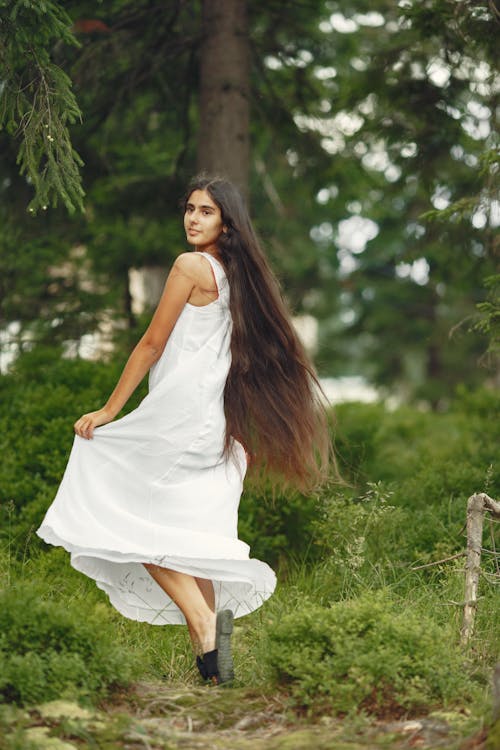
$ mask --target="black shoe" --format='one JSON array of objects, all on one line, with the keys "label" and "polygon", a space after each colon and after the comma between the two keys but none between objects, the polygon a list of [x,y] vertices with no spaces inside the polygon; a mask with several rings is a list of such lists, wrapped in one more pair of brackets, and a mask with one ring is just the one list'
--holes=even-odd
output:
[{"label": "black shoe", "polygon": [[224,683],[228,683],[234,681],[234,673],[232,656],[231,651],[231,637],[233,629],[233,614],[231,610],[225,610],[218,612],[216,620],[216,649],[196,657],[196,663],[201,676],[205,680],[217,685]]},{"label": "black shoe", "polygon": [[206,680],[208,679],[208,672],[204,662],[203,658],[197,655],[196,660],[196,664],[200,674],[203,679]]},{"label": "black shoe", "polygon": [[201,676],[205,681],[209,681],[214,684],[220,684],[221,681],[219,672],[217,654],[218,656],[217,648],[211,651],[206,653],[201,657],[197,655],[196,663]]},{"label": "black shoe", "polygon": [[219,675],[219,684],[234,681],[234,672],[232,655],[231,650],[231,637],[233,630],[233,623],[234,617],[231,610],[227,609],[217,613],[216,626],[216,643],[217,663]]}]

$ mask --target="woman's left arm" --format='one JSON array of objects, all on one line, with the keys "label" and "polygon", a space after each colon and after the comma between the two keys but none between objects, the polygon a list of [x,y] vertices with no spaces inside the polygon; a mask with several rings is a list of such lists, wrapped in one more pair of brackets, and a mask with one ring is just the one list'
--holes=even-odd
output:
[{"label": "woman's left arm", "polygon": [[158,306],[146,331],[132,352],[116,386],[106,403],[101,409],[83,415],[74,424],[74,432],[82,438],[92,439],[94,428],[112,421],[125,404],[151,367],[160,357],[177,320],[196,283],[193,273],[193,264],[187,253],[177,257],[168,277]]}]

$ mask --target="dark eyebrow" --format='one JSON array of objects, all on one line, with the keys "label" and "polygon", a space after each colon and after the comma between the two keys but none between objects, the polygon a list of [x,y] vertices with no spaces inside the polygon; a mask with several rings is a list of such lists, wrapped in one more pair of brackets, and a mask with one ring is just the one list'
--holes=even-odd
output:
[{"label": "dark eyebrow", "polygon": [[[201,205],[200,208],[202,209],[209,210],[213,212],[215,211],[215,208],[213,206],[205,205]],[[189,202],[186,204],[186,208],[196,208],[196,207],[193,203]]]}]

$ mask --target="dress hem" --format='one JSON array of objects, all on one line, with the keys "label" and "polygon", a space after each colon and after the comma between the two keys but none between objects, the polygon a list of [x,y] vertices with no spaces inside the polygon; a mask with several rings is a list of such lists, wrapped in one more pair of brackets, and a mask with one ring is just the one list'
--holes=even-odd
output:
[{"label": "dress hem", "polygon": [[[83,547],[72,543],[59,536],[50,526],[42,526],[35,532],[42,540],[55,546],[60,546],[70,553],[70,561],[73,568],[94,580],[97,586],[107,595],[112,606],[124,616],[130,619],[155,625],[186,624],[182,613],[145,569],[143,574],[132,578],[137,582],[143,580],[140,586],[130,585],[128,569],[147,562],[213,582],[217,608],[231,608],[236,619],[259,608],[272,594],[276,585],[276,573],[265,563],[254,558],[238,559],[229,557],[209,558],[191,556],[187,557],[172,554],[154,555],[136,552],[126,553],[117,551]],[[259,583],[258,590],[256,584],[257,579]],[[118,569],[124,573],[117,573]]]}]

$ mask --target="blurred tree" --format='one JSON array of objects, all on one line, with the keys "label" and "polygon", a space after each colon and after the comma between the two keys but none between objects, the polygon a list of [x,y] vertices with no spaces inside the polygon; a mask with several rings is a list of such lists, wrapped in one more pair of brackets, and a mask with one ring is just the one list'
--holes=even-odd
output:
[{"label": "blurred tree", "polygon": [[497,385],[500,385],[500,278],[500,274],[495,274],[486,278],[485,285],[488,291],[488,294],[485,300],[477,305],[480,314],[480,318],[475,324],[474,328],[487,336],[489,341],[487,349],[484,354],[484,358],[487,364],[491,364],[492,368],[495,368],[497,373]]},{"label": "blurred tree", "polygon": [[[472,382],[485,378],[477,363],[484,345],[478,337],[466,335],[478,301],[484,298],[483,279],[497,264],[493,236],[498,222],[498,144],[495,114],[499,91],[495,84],[495,39],[498,28],[490,10],[477,2],[454,3],[429,1],[418,3],[379,3],[375,13],[369,3],[330,2],[331,18],[320,26],[335,42],[334,68],[330,70],[330,95],[318,103],[322,112],[301,118],[303,128],[316,133],[332,158],[320,176],[325,187],[317,196],[324,205],[323,218],[318,217],[313,236],[322,247],[328,266],[337,268],[344,303],[340,318],[325,310],[322,353],[328,370],[343,373],[346,359],[381,384],[404,386],[406,394],[417,394],[436,403],[461,379]],[[430,224],[431,210],[443,220]]]},{"label": "blurred tree", "polygon": [[221,173],[226,175],[246,193],[248,189],[249,165],[249,41],[246,0],[202,0],[202,38],[199,61],[200,74],[199,111],[199,126],[197,150],[197,165],[199,170],[205,170],[210,173]]},{"label": "blurred tree", "polygon": [[[225,90],[220,64],[231,42],[208,47],[215,37],[206,28],[222,19],[197,0],[171,2],[166,8],[145,0],[113,0],[104,6],[96,0],[71,0],[64,4],[82,48],[58,44],[51,50],[55,63],[70,74],[85,118],[72,130],[74,146],[85,162],[86,214],[72,219],[57,211],[27,223],[22,218],[30,186],[17,176],[11,140],[2,139],[2,203],[27,253],[44,267],[37,241],[51,249],[81,245],[101,284],[100,304],[134,322],[127,276],[131,266],[167,266],[184,244],[176,204],[184,186],[197,165],[217,168],[209,159],[208,138],[212,138],[221,157],[245,173],[244,112],[236,118],[242,139],[233,139],[230,153],[223,142],[224,128],[197,132],[200,87],[213,70],[212,104],[233,97],[246,102],[245,56],[249,54],[252,157],[250,167],[250,195],[253,213],[294,310],[313,313],[323,321],[319,364],[324,373],[363,372],[385,386],[404,385],[407,393],[419,393],[435,402],[461,379],[472,382],[482,376],[476,365],[482,342],[466,333],[476,302],[484,300],[482,280],[495,266],[493,243],[495,172],[494,113],[495,23],[491,9],[473,0],[430,0],[397,4],[384,0],[375,9],[367,0],[316,0],[288,5],[286,16],[279,0],[248,4],[248,22],[242,17],[232,28],[249,28],[240,50],[239,82]],[[48,301],[44,308],[52,336],[58,332]],[[84,327],[83,309],[76,309],[77,329]],[[221,55],[216,65],[205,65],[211,53]],[[441,222],[424,219],[432,211],[439,213]],[[16,313],[11,294],[9,315]]]}]

